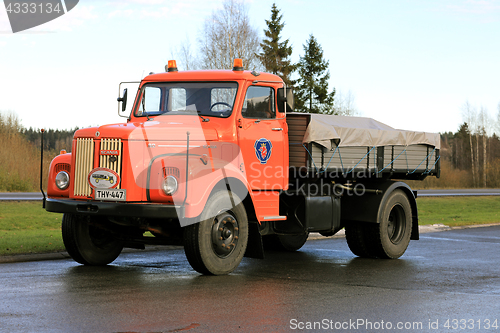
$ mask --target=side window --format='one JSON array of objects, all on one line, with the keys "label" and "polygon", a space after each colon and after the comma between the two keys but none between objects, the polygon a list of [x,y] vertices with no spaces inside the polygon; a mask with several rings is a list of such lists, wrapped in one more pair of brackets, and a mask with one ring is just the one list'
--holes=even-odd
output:
[{"label": "side window", "polygon": [[274,89],[269,87],[250,86],[247,91],[244,102],[242,112],[242,116],[245,118],[276,118],[275,102]]},{"label": "side window", "polygon": [[141,103],[138,110],[140,116],[145,111],[149,113],[155,113],[160,112],[161,92],[160,88],[156,87],[145,87],[142,98]]}]

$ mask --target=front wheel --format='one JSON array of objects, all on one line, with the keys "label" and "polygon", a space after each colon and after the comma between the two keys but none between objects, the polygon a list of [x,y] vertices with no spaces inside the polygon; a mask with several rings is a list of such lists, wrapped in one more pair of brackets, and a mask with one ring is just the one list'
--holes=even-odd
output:
[{"label": "front wheel", "polygon": [[234,270],[239,264],[243,257],[247,246],[248,238],[248,219],[242,202],[234,193],[227,191],[219,191],[212,195],[208,200],[205,208],[201,216],[202,221],[198,223],[187,226],[184,231],[184,248],[186,256],[191,266],[199,273],[213,275],[221,275],[228,274]]},{"label": "front wheel", "polygon": [[110,232],[90,223],[90,218],[64,213],[62,221],[62,234],[63,242],[69,255],[77,262],[86,265],[93,265],[97,266],[106,265],[114,261],[119,255],[123,248],[122,243],[114,238]]}]

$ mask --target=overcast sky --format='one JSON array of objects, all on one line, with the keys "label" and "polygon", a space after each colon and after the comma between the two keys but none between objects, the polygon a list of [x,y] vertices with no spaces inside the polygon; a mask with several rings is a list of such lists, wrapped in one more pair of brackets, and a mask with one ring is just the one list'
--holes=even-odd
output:
[{"label": "overcast sky", "polygon": [[[396,128],[433,132],[456,131],[463,121],[461,107],[467,101],[479,108],[486,108],[495,119],[500,101],[500,0],[331,0],[325,1],[303,0],[246,0],[250,20],[262,37],[273,1],[281,9],[285,26],[282,36],[289,39],[294,49],[292,59],[298,61],[309,35],[313,34],[324,50],[324,56],[330,63],[330,89],[334,87],[345,93],[349,91],[355,96],[355,103],[362,116],[374,118]],[[118,84],[122,81],[137,81],[150,72],[160,72],[182,42],[189,39],[193,52],[204,21],[215,10],[222,6],[222,0],[123,0],[109,1],[81,0],[75,8],[60,18],[25,32],[12,34],[4,5],[0,3],[0,111],[14,111],[25,127],[69,129],[125,121],[117,116]]]}]

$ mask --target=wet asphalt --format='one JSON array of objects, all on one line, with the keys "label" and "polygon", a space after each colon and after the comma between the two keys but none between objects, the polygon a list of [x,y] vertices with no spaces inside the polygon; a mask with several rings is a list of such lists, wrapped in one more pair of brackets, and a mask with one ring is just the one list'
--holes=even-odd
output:
[{"label": "wet asphalt", "polygon": [[344,238],[311,240],[299,251],[294,253],[268,252],[265,260],[245,259],[233,274],[226,276],[202,276],[191,270],[181,247],[170,247],[157,251],[123,253],[113,264],[106,267],[87,267],[79,265],[70,259],[31,261],[0,264],[0,332],[296,332],[500,332],[500,225],[487,227],[453,230],[422,234],[420,241],[412,241],[405,255],[397,260],[361,259],[351,255]]}]

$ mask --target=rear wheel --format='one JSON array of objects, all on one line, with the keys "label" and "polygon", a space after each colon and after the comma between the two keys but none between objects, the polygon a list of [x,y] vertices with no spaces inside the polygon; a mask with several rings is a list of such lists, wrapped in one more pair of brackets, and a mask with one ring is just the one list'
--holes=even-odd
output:
[{"label": "rear wheel", "polygon": [[360,257],[367,258],[374,257],[374,253],[369,244],[370,238],[370,227],[374,227],[366,223],[356,223],[352,222],[345,226],[345,233],[346,239],[348,246],[353,254]]},{"label": "rear wheel", "polygon": [[278,243],[283,250],[289,251],[291,252],[299,250],[306,242],[308,238],[309,233],[305,231],[305,233],[298,235],[278,235],[277,239]]},{"label": "rear wheel", "polygon": [[[185,227],[184,234],[184,247],[186,256],[193,269],[203,274],[219,275],[228,274],[234,270],[240,263],[244,255],[247,246],[248,238],[248,219],[242,202],[234,193],[226,191],[219,191],[212,195],[208,200],[205,208],[201,216],[202,221],[198,223]],[[240,204],[234,205],[235,202]]]},{"label": "rear wheel", "polygon": [[345,227],[347,243],[351,251],[356,255],[360,257],[371,258],[375,257],[389,259],[395,259],[401,257],[407,249],[410,240],[412,223],[412,215],[411,206],[407,196],[402,190],[394,190],[386,200],[382,202],[383,206],[379,208],[378,223],[351,222]]},{"label": "rear wheel", "polygon": [[412,213],[410,203],[405,193],[401,190],[394,190],[390,195],[379,216],[379,221],[378,228],[375,228],[375,235],[373,247],[376,254],[379,258],[384,258],[395,259],[401,257],[407,249],[410,241],[412,221]]},{"label": "rear wheel", "polygon": [[305,231],[305,233],[297,235],[274,234],[263,236],[263,244],[265,250],[276,251],[286,251],[293,252],[298,250],[304,245],[307,240],[309,233]]},{"label": "rear wheel", "polygon": [[67,213],[63,214],[62,227],[62,238],[67,251],[72,258],[79,263],[86,265],[106,265],[114,261],[119,255],[123,248],[123,244],[114,238],[110,232],[91,224],[90,218]]}]

